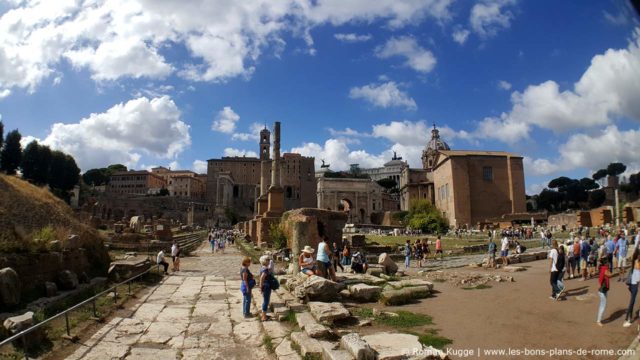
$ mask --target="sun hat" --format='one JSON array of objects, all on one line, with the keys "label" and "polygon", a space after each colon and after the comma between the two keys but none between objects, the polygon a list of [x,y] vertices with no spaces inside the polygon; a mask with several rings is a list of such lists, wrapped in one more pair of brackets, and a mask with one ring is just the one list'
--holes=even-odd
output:
[{"label": "sun hat", "polygon": [[312,254],[314,253],[314,249],[311,247],[307,245],[308,246],[305,246],[303,250],[302,251],[302,252]]}]

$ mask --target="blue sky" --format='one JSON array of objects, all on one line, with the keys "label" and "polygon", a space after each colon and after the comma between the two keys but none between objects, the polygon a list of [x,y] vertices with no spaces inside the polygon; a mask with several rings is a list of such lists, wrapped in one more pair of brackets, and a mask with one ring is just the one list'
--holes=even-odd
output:
[{"label": "blue sky", "polygon": [[422,1],[306,0],[229,2],[200,0],[189,3],[171,0],[43,1],[0,0],[0,114],[7,130],[18,128],[27,142],[35,139],[74,155],[83,171],[117,162],[139,169],[160,165],[205,171],[205,160],[226,155],[254,155],[257,151],[256,132],[265,124],[282,121],[283,149],[322,159],[338,170],[358,162],[362,167],[379,166],[396,152],[416,168],[434,122],[453,149],[505,150],[524,155],[527,193],[538,192],[550,179],[562,175],[583,177],[615,160],[627,163],[630,172],[640,171],[640,49],[640,22],[626,1],[606,1],[426,0]]}]

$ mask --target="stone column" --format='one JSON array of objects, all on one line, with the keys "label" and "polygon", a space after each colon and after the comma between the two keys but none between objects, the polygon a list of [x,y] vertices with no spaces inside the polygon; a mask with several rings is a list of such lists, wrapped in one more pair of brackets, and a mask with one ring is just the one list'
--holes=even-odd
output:
[{"label": "stone column", "polygon": [[280,122],[274,122],[274,146],[273,153],[271,187],[281,187],[280,180]]}]

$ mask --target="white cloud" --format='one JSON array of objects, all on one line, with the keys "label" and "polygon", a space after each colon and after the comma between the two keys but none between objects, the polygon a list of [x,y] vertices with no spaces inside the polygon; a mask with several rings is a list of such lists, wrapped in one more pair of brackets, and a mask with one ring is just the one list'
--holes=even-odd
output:
[{"label": "white cloud", "polygon": [[3,89],[5,90],[0,90],[0,100],[7,97],[11,94],[11,90],[7,89]]},{"label": "white cloud", "polygon": [[532,184],[527,186],[526,190],[526,194],[530,195],[532,195],[530,196],[539,194],[542,190],[546,188],[548,183],[535,183],[537,184]]},{"label": "white cloud", "polygon": [[556,172],[562,169],[559,165],[553,163],[546,159],[533,159],[529,157],[524,157],[523,161],[525,169],[525,173],[530,174],[535,176],[548,175]]},{"label": "white cloud", "polygon": [[513,142],[527,137],[532,126],[559,132],[606,125],[621,117],[640,122],[640,101],[636,98],[640,91],[640,37],[640,28],[636,28],[632,39],[626,49],[609,49],[604,53],[593,57],[590,65],[573,87],[573,90],[560,90],[558,83],[549,80],[538,85],[528,86],[522,93],[517,91],[511,94],[512,109],[498,117],[487,118],[480,122],[478,131],[484,135],[509,142]]},{"label": "white cloud", "polygon": [[332,128],[328,128],[329,133],[334,137],[340,136],[353,137],[369,137],[372,135],[367,133],[357,131],[348,127],[346,129],[342,130],[337,130]]},{"label": "white cloud", "polygon": [[344,42],[350,43],[359,42],[365,42],[371,39],[373,35],[369,34],[364,35],[360,35],[353,33],[337,33],[333,36],[338,40]]},{"label": "white cloud", "polygon": [[527,172],[531,171],[535,175],[543,175],[574,170],[580,168],[589,170],[589,175],[594,171],[605,167],[611,162],[621,162],[634,169],[640,168],[640,159],[638,155],[640,151],[640,129],[620,130],[616,125],[610,125],[595,135],[580,133],[570,136],[566,143],[562,144],[559,148],[559,157],[552,161],[545,159],[531,159],[525,158],[525,165]]},{"label": "white cloud", "polygon": [[456,42],[461,45],[463,45],[466,41],[467,40],[469,35],[470,35],[470,31],[466,29],[458,29],[453,32],[452,36],[455,42]]},{"label": "white cloud", "polygon": [[472,29],[479,35],[484,38],[495,36],[499,30],[509,28],[514,17],[513,13],[505,8],[516,3],[516,0],[483,0],[474,5],[471,11],[469,22]]},{"label": "white cloud", "polygon": [[254,122],[250,126],[249,133],[234,133],[232,136],[232,140],[247,141],[259,141],[260,137],[260,131],[261,131],[266,127],[262,124]]},{"label": "white cloud", "polygon": [[511,89],[512,85],[512,84],[504,80],[500,80],[498,83],[498,88],[503,90],[507,90],[507,91]]},{"label": "white cloud", "polygon": [[[267,0],[214,2],[198,0],[188,6],[176,1],[130,0],[59,0],[14,2],[15,6],[0,16],[0,91],[18,87],[34,91],[41,82],[56,72],[62,61],[66,59],[79,69],[87,69],[96,81],[109,81],[127,77],[163,78],[175,72],[189,80],[219,82],[236,77],[250,78],[261,55],[265,52],[281,53],[285,43],[283,37],[288,34],[304,39],[312,55],[314,51],[311,29],[327,24],[339,26],[351,23],[369,23],[379,19],[386,21],[388,27],[396,29],[409,24],[417,24],[429,18],[442,22],[450,18],[449,8],[452,0],[386,0],[322,1],[300,0],[271,1]],[[172,63],[164,54],[164,49],[185,48],[190,58]]]},{"label": "white cloud", "polygon": [[254,151],[250,151],[241,149],[229,148],[225,148],[223,154],[224,152],[224,156],[229,157],[258,157],[258,154]]},{"label": "white cloud", "polygon": [[219,111],[215,119],[212,124],[211,129],[215,131],[230,134],[234,132],[236,127],[236,123],[239,121],[240,117],[237,113],[236,114],[230,106],[226,106],[220,111]]},{"label": "white cloud", "polygon": [[435,66],[437,61],[432,52],[421,47],[417,42],[415,38],[407,36],[401,37],[394,37],[390,39],[383,45],[376,48],[375,51],[376,56],[383,59],[398,56],[406,58],[404,65],[410,67],[416,71],[423,73],[429,73]]},{"label": "white cloud", "polygon": [[207,172],[207,162],[202,160],[194,160],[193,164],[192,165],[192,170],[197,173],[200,174],[206,174]]},{"label": "white cloud", "polygon": [[359,87],[354,87],[350,89],[349,97],[353,99],[362,99],[367,101],[375,106],[384,108],[393,107],[403,107],[409,110],[415,110],[417,107],[415,100],[406,93],[399,89],[396,83],[390,80],[389,82],[380,84],[370,84]]},{"label": "white cloud", "polygon": [[404,120],[406,121],[393,121],[387,124],[381,124],[373,125],[372,130],[373,137],[383,138],[396,143],[401,143],[405,145],[420,146],[424,147],[431,137],[429,126],[423,121],[413,122]]},{"label": "white cloud", "polygon": [[150,99],[143,97],[115,105],[103,113],[94,113],[76,123],[67,124],[59,123],[53,124],[49,134],[42,143],[72,155],[83,170],[105,166],[115,163],[122,163],[130,167],[135,167],[143,154],[159,158],[171,159],[180,154],[191,142],[188,125],[182,121],[180,111],[169,96]]},{"label": "white cloud", "polygon": [[20,144],[23,150],[30,142],[35,141],[39,143],[42,143],[42,140],[38,138],[28,135],[26,136],[22,136],[20,142]]},{"label": "white cloud", "polygon": [[332,139],[327,139],[323,146],[316,143],[305,143],[299,147],[295,147],[291,149],[291,153],[298,153],[304,156],[315,156],[316,168],[320,168],[322,160],[331,165],[331,169],[335,171],[340,170],[347,170],[351,164],[357,163],[363,168],[378,167],[382,166],[386,161],[390,160],[391,157],[388,151],[378,155],[374,155],[362,150],[350,150],[346,139]]}]

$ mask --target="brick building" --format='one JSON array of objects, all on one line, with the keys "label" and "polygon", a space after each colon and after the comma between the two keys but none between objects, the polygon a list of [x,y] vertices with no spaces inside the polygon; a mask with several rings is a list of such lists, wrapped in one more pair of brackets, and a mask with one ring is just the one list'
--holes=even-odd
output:
[{"label": "brick building", "polygon": [[156,175],[160,176],[165,180],[166,186],[170,196],[194,199],[195,200],[204,200],[206,196],[206,175],[196,173],[189,170],[171,170],[164,167],[156,167],[151,169],[151,172]]},{"label": "brick building", "polygon": [[[208,160],[206,187],[207,201],[218,208],[231,208],[240,216],[246,218],[252,217],[256,210],[256,200],[271,184],[272,161],[270,154],[270,131],[265,128],[261,131],[259,145],[260,157],[226,157]],[[314,158],[292,153],[284,153],[281,158],[280,173],[280,183],[284,192],[284,202],[285,210],[289,210],[304,207],[316,207],[316,186]],[[261,192],[261,176],[263,172],[266,180],[262,186],[266,188]]]},{"label": "brick building", "polygon": [[431,138],[422,154],[422,169],[413,169],[405,168],[400,179],[401,206],[402,210],[408,210],[411,202],[418,199],[425,199],[434,204],[448,220],[451,227],[474,227],[505,215],[526,213],[526,203],[523,160],[521,156],[499,151],[471,151],[453,150],[440,138],[438,129],[434,125]]},{"label": "brick building", "polygon": [[112,194],[146,195],[159,192],[161,188],[166,188],[166,183],[163,177],[146,171],[128,171],[124,172],[117,172],[111,175],[109,183],[106,188],[106,192]]}]

